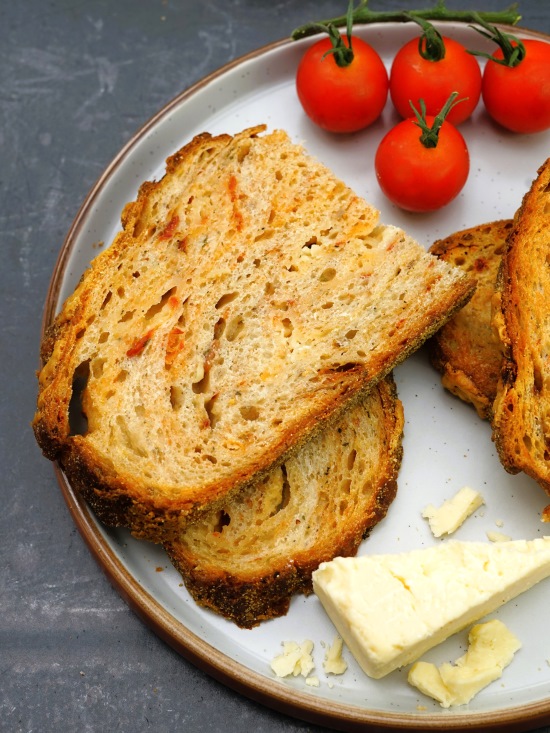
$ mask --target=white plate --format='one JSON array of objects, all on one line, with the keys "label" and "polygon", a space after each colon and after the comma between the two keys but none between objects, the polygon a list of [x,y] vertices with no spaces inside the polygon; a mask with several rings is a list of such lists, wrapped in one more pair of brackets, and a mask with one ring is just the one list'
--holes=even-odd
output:
[{"label": "white plate", "polygon": [[[97,559],[131,606],[167,641],[204,670],[250,697],[297,717],[352,731],[378,725],[387,729],[446,730],[527,730],[550,721],[550,673],[547,610],[550,604],[550,585],[543,583],[496,612],[524,644],[500,680],[484,690],[467,706],[445,710],[407,685],[405,669],[376,682],[366,677],[345,650],[349,668],[344,675],[327,679],[322,671],[323,645],[332,642],[336,634],[315,597],[295,597],[287,617],[265,623],[254,630],[243,630],[194,604],[160,548],[134,539],[125,531],[104,530],[58,471],[60,484],[75,521]],[[283,41],[234,62],[182,94],[154,117],[119,154],[87,197],[65,241],[53,275],[44,318],[46,326],[97,251],[98,242],[110,242],[119,227],[119,215],[125,203],[134,199],[140,182],[162,176],[165,158],[200,131],[232,133],[264,121],[270,129],[282,127],[381,211],[382,221],[402,226],[427,247],[437,238],[468,226],[513,215],[550,149],[550,133],[516,137],[491,124],[480,105],[473,118],[461,127],[471,153],[471,175],[461,195],[445,209],[430,215],[409,215],[392,206],[379,192],[372,169],[377,142],[397,119],[389,101],[381,119],[370,128],[353,136],[332,136],[314,127],[303,114],[294,92],[294,74],[300,57],[310,40],[297,42]],[[497,460],[488,425],[477,418],[474,410],[445,393],[422,350],[395,371],[406,418],[404,457],[397,496],[385,520],[377,526],[359,552],[389,552],[429,546],[436,543],[420,513],[427,503],[439,504],[466,484],[481,491],[487,503],[454,535],[460,539],[482,540],[503,519],[502,531],[515,539],[540,537],[545,532],[539,516],[548,499],[535,483],[523,475],[509,476]],[[307,687],[303,678],[276,679],[270,669],[270,660],[281,651],[281,641],[313,639],[320,688]],[[379,24],[355,29],[378,50],[388,67],[397,48],[418,32],[411,25]],[[425,656],[434,661],[453,660],[463,652],[466,634],[458,634]],[[444,26],[444,32],[478,49],[485,45],[480,35],[463,25],[451,23]],[[525,37],[543,37],[526,31]]]}]

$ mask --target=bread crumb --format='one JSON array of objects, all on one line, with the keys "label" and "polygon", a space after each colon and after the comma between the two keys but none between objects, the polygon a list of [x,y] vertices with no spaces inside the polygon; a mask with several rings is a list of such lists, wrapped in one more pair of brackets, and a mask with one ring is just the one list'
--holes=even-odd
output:
[{"label": "bread crumb", "polygon": [[314,676],[309,676],[311,677],[307,677],[305,681],[308,686],[316,687],[320,687],[320,682],[318,677]]}]

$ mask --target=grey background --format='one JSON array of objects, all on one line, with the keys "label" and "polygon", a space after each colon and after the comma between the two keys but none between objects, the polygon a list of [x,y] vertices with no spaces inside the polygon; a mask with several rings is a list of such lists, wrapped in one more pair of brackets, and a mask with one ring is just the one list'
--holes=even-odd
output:
[{"label": "grey background", "polygon": [[[110,0],[0,0],[0,317],[0,464],[3,473],[0,482],[0,731],[199,731],[248,730],[273,733],[323,730],[262,707],[222,686],[175,653],[138,619],[108,582],[78,535],[59,490],[50,464],[40,455],[30,428],[35,403],[39,337],[43,303],[58,251],[82,200],[111,159],[144,122],[179,92],[230,60],[289,34],[296,25],[345,12],[346,0],[203,0]],[[522,1],[523,26],[550,33],[550,6],[545,0]],[[414,8],[433,3],[371,1],[372,8]],[[500,9],[508,3],[480,0],[478,9]]]}]

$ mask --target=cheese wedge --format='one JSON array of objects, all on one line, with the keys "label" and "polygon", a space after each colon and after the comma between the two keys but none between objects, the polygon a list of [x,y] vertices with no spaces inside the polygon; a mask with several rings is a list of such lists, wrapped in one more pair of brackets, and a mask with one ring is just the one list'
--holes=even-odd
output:
[{"label": "cheese wedge", "polygon": [[374,678],[381,678],[396,669],[416,660],[425,652],[458,631],[489,613],[550,575],[550,536],[529,541],[523,540],[501,543],[463,542],[450,540],[437,546],[400,554],[338,558],[320,565],[313,575],[313,589],[331,620],[365,673]]}]

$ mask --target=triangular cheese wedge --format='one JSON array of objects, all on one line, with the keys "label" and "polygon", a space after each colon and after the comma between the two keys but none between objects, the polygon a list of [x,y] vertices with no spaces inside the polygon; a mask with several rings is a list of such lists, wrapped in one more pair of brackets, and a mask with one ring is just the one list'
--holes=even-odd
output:
[{"label": "triangular cheese wedge", "polygon": [[430,548],[399,554],[338,558],[322,564],[313,575],[313,587],[324,608],[359,664],[369,677],[379,678],[417,659],[425,652],[458,631],[489,613],[550,575],[550,536],[529,541],[524,540],[496,543],[448,541]]}]

